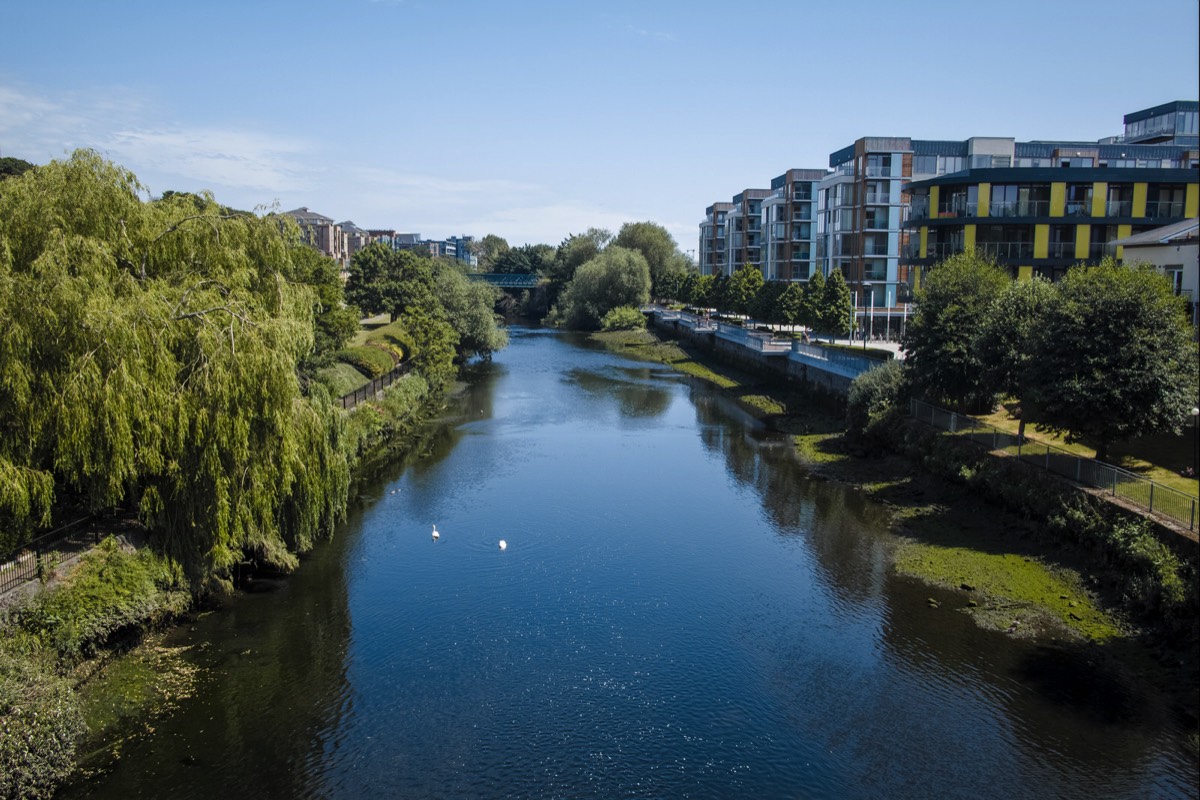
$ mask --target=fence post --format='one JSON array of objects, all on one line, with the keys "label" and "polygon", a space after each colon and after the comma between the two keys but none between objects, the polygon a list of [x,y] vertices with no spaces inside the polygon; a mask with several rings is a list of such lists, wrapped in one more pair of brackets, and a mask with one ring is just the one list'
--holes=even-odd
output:
[{"label": "fence post", "polygon": [[956,432],[957,414],[955,413],[951,413],[950,420],[949,428],[949,432],[954,433]]},{"label": "fence post", "polygon": [[1081,482],[1081,475],[1082,459],[1078,457],[1076,459],[1076,476],[1075,478],[1076,482]]},{"label": "fence post", "polygon": [[1046,451],[1044,464],[1044,468],[1048,471],[1050,470],[1049,464],[1050,460],[1050,447],[1048,444],[1046,447]]},{"label": "fence post", "polygon": [[1117,480],[1118,475],[1115,469],[1113,469],[1112,491],[1112,495],[1116,496]]},{"label": "fence post", "polygon": [[1152,482],[1150,482],[1149,503],[1149,509],[1152,513],[1154,509],[1153,501],[1154,499],[1154,492],[1155,484]]}]

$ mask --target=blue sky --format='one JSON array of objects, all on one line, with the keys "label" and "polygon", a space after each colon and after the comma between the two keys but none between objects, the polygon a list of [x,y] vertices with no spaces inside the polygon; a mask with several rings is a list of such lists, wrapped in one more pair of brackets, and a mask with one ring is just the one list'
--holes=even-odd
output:
[{"label": "blue sky", "polygon": [[558,242],[570,233],[647,219],[666,225],[684,250],[696,248],[697,226],[707,204],[761,186],[791,167],[826,167],[829,153],[865,135],[953,139],[989,135],[1033,139],[1093,139],[1121,132],[1123,114],[1174,99],[1198,98],[1199,22],[1196,0],[1100,2],[909,3],[710,2],[471,2],[467,0],[309,0],[184,3],[167,0],[9,0],[0,45],[0,154],[42,163],[87,146],[134,171],[151,192],[210,189],[220,201],[239,208],[305,206],[337,219],[437,237],[496,233],[513,243]]}]

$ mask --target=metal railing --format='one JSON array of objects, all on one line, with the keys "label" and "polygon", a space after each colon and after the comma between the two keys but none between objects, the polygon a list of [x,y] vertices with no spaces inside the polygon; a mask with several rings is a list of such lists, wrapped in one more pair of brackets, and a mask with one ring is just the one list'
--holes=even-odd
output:
[{"label": "metal railing", "polygon": [[716,327],[717,335],[724,339],[736,342],[750,349],[762,352],[788,352],[791,348],[791,342],[787,340],[776,340],[773,333],[748,330],[743,327],[722,322],[718,322]]},{"label": "metal railing", "polygon": [[858,375],[881,366],[886,362],[880,360],[841,351],[833,348],[793,341],[791,345],[792,357],[803,363],[815,363],[829,371],[852,378]]},{"label": "metal railing", "polygon": [[1004,451],[1022,462],[1049,471],[1123,499],[1152,513],[1169,519],[1191,530],[1196,530],[1200,511],[1200,498],[1179,491],[1115,466],[1080,456],[1050,445],[1029,440],[966,416],[914,399],[910,405],[910,416],[924,423],[959,436],[992,451]]},{"label": "metal railing", "polygon": [[34,539],[7,556],[0,564],[0,596],[27,582],[46,579],[52,571],[67,561],[76,557],[98,543],[100,533],[99,528],[85,529],[84,523],[90,522],[94,517],[86,516],[58,528]]},{"label": "metal railing", "polygon": [[362,402],[374,398],[382,391],[411,370],[411,361],[405,361],[389,372],[372,380],[367,384],[341,397],[339,401],[343,409],[352,409]]}]

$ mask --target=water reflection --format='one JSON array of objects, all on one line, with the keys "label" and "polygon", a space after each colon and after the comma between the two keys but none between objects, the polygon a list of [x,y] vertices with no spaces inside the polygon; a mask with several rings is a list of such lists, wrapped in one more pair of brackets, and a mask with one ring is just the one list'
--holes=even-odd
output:
[{"label": "water reflection", "polygon": [[[1010,797],[1180,794],[1187,768],[1174,756],[1157,760],[1151,738],[1106,723],[1092,736],[1080,714],[1047,701],[1043,677],[1061,674],[1029,646],[979,630],[953,607],[954,599],[888,572],[888,512],[845,486],[808,479],[788,440],[762,428],[726,398],[673,375],[542,331],[514,331],[512,348],[467,373],[462,387],[409,461],[382,469],[341,538],[317,551],[277,592],[245,597],[183,634],[211,674],[200,695],[163,724],[152,741],[131,744],[110,777],[72,795],[79,796],[174,796],[636,797]],[[444,534],[435,544],[427,532],[435,521]],[[930,595],[943,601],[936,615],[926,603]]]}]

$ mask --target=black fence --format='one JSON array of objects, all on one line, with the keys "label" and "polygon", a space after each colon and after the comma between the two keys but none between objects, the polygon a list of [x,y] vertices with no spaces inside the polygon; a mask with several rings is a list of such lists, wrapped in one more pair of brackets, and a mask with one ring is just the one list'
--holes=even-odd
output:
[{"label": "black fence", "polygon": [[382,391],[411,370],[411,362],[405,361],[391,371],[374,379],[369,383],[341,397],[340,402],[342,409],[352,409],[360,403],[377,397]]},{"label": "black fence", "polygon": [[0,596],[29,581],[46,579],[52,571],[65,562],[75,558],[98,543],[101,533],[99,527],[86,524],[93,521],[93,517],[85,516],[36,538],[5,558],[0,564]]}]

